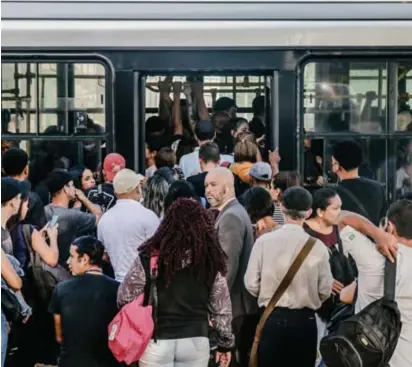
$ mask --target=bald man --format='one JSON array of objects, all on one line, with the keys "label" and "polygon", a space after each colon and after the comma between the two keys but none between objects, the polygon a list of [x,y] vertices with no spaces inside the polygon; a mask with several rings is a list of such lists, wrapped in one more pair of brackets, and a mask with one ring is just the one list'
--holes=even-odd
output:
[{"label": "bald man", "polygon": [[210,171],[206,177],[205,182],[205,195],[211,206],[211,207],[220,211],[216,221],[216,228],[218,232],[220,244],[226,253],[228,258],[227,263],[227,273],[226,277],[231,296],[233,317],[233,329],[236,339],[236,344],[238,351],[239,365],[247,367],[248,365],[247,355],[252,343],[255,329],[254,319],[258,312],[257,300],[248,293],[244,284],[244,278],[254,241],[252,225],[247,212],[235,197],[234,181],[234,177],[231,171],[226,168],[220,167]]}]

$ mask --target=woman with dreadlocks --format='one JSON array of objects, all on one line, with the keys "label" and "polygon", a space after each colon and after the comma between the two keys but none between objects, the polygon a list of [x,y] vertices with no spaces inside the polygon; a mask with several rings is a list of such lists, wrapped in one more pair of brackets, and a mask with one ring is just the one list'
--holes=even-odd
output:
[{"label": "woman with dreadlocks", "polygon": [[226,272],[226,256],[219,243],[217,233],[214,228],[214,217],[195,200],[186,198],[180,198],[171,205],[154,235],[139,248],[139,254],[118,290],[118,301],[119,307],[132,301],[143,293],[148,297],[150,283],[149,266],[151,257],[158,256],[158,275],[156,281],[157,295],[155,335],[138,363],[142,367],[174,367],[207,367],[210,356],[208,334],[209,320],[217,334],[218,351],[216,358],[220,366],[226,367],[230,362],[230,350],[234,345],[234,339],[231,328],[232,310],[228,288],[224,276]]}]

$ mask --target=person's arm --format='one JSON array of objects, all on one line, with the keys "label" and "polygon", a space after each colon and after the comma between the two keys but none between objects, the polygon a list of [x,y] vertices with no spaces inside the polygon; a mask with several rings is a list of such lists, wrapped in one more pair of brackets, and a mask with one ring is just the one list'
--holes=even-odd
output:
[{"label": "person's arm", "polygon": [[204,100],[203,89],[203,85],[201,81],[197,81],[192,84],[193,92],[195,96],[198,110],[199,118],[201,120],[209,120],[210,118],[209,113]]},{"label": "person's arm", "polygon": [[183,86],[183,92],[185,96],[186,100],[187,108],[186,107],[187,113],[187,117],[190,124],[191,134],[194,135],[194,132],[195,122],[193,119],[193,108],[192,89],[191,85],[189,82],[185,82]]},{"label": "person's arm", "polygon": [[90,234],[90,233],[95,231],[97,222],[96,221],[96,217],[94,214],[90,213],[86,213],[81,211],[73,210],[74,211],[70,214],[74,216],[75,217],[71,220],[75,221],[76,225],[76,234],[79,236],[85,234]]},{"label": "person's arm", "polygon": [[232,332],[232,306],[229,292],[226,279],[219,273],[217,275],[210,294],[208,307],[211,324],[217,333],[218,338],[217,342],[219,351],[224,352],[229,351],[234,345],[234,336]]},{"label": "person's arm", "polygon": [[48,310],[53,316],[54,320],[55,335],[56,341],[60,344],[64,343],[63,342],[63,334],[61,318],[61,311],[59,293],[59,284],[54,290],[51,297],[49,305]]},{"label": "person's arm", "polygon": [[97,223],[102,215],[103,214],[101,209],[100,206],[94,204],[88,199],[87,198],[83,192],[83,191],[76,189],[76,198],[88,209],[90,213],[94,215],[96,219],[96,223]]},{"label": "person's arm", "polygon": [[54,318],[55,334],[56,341],[60,344],[64,343],[63,342],[63,334],[61,320],[61,316],[58,314],[53,314]]},{"label": "person's arm", "polygon": [[[34,251],[38,253],[42,260],[48,265],[52,267],[57,266],[58,262],[59,253],[57,240],[58,232],[58,223],[55,227],[43,228],[41,231],[33,230],[31,238],[31,245]],[[50,246],[48,245],[44,235],[45,232],[47,232],[49,239]]]},{"label": "person's arm", "polygon": [[243,246],[243,236],[242,229],[244,226],[240,218],[231,213],[228,213],[223,215],[220,221],[218,231],[219,241],[223,250],[224,250],[227,256],[227,272],[226,277],[229,289],[231,291],[238,273],[240,258]]},{"label": "person's arm", "polygon": [[6,254],[2,248],[1,251],[1,275],[3,279],[4,279],[8,286],[10,288],[14,291],[19,291],[22,287],[22,281],[8,259]]},{"label": "person's arm", "polygon": [[268,159],[271,167],[272,169],[272,177],[275,177],[279,172],[279,163],[281,159],[280,154],[279,156],[278,148],[276,148],[275,151],[269,151],[269,155]]},{"label": "person's arm", "polygon": [[350,212],[342,210],[339,223],[339,228],[342,229],[346,226],[350,226],[359,232],[367,236],[372,238],[375,242],[380,252],[392,262],[393,262],[397,252],[397,242],[393,235],[387,233],[383,230],[377,227],[367,219],[355,213]]},{"label": "person's arm", "polygon": [[260,290],[261,281],[262,263],[263,256],[262,249],[263,246],[262,239],[258,239],[254,245],[252,249],[251,256],[250,256],[247,268],[244,278],[245,287],[252,296],[257,297],[259,296]]},{"label": "person's arm", "polygon": [[159,89],[160,98],[159,103],[159,117],[165,121],[169,121],[169,125],[170,123],[172,101],[169,95],[173,77],[172,76],[168,76],[162,81],[160,81],[158,85]]},{"label": "person's arm", "polygon": [[139,256],[137,256],[132,265],[131,268],[120,285],[118,290],[117,299],[117,303],[119,307],[121,307],[130,302],[131,302],[144,292],[144,288],[146,283],[146,277],[144,269]]},{"label": "person's arm", "polygon": [[182,89],[182,83],[180,82],[174,82],[173,85],[173,91],[174,99],[173,103],[172,114],[174,122],[174,131],[173,135],[183,135],[183,125],[181,115],[181,110],[180,101]]},{"label": "person's arm", "polygon": [[355,294],[356,292],[357,282],[355,281],[349,285],[342,289],[342,290],[340,294],[340,301],[346,304],[352,304],[354,301]]}]

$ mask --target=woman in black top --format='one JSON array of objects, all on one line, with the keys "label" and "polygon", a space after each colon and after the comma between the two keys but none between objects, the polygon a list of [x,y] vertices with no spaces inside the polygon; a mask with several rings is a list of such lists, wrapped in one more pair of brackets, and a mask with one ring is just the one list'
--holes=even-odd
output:
[{"label": "woman in black top", "polygon": [[180,198],[169,207],[155,235],[141,246],[138,257],[119,288],[118,301],[120,306],[132,301],[144,292],[147,296],[150,257],[157,253],[158,259],[158,276],[156,281],[157,293],[157,319],[155,323],[155,340],[151,341],[139,362],[140,367],[174,366],[185,367],[207,367],[209,359],[208,325],[212,325],[217,335],[218,352],[217,357],[221,366],[227,366],[230,361],[230,350],[235,343],[231,328],[232,314],[231,302],[227,285],[224,275],[226,271],[225,254],[220,246],[212,215],[193,199]]}]

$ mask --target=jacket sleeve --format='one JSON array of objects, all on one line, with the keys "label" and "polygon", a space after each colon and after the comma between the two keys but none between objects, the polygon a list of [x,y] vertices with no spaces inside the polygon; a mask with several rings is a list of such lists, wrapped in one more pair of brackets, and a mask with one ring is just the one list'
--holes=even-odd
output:
[{"label": "jacket sleeve", "polygon": [[229,350],[234,347],[234,336],[232,332],[232,308],[231,301],[226,279],[218,272],[210,295],[208,308],[209,310],[210,320],[213,327],[217,334],[218,351],[224,351]]},{"label": "jacket sleeve", "polygon": [[140,260],[140,256],[137,256],[133,263],[132,267],[126,275],[123,281],[120,285],[118,291],[117,297],[117,301],[119,308],[130,302],[131,302],[144,292],[144,288],[146,283],[146,277],[144,268]]},{"label": "jacket sleeve", "polygon": [[219,241],[228,258],[227,263],[227,273],[226,277],[229,291],[233,286],[238,273],[240,259],[242,251],[244,239],[244,231],[241,230],[244,226],[240,218],[232,213],[225,213],[221,218],[218,228]]}]

